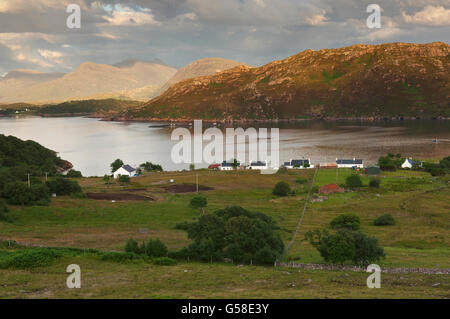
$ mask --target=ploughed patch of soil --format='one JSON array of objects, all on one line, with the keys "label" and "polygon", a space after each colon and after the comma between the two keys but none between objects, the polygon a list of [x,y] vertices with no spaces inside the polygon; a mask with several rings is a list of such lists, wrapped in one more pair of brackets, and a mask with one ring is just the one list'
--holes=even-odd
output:
[{"label": "ploughed patch of soil", "polygon": [[128,200],[143,201],[150,200],[154,200],[152,197],[135,194],[121,193],[86,193],[86,196],[91,199],[100,200],[115,200],[119,201],[123,200],[124,201]]},{"label": "ploughed patch of soil", "polygon": [[[196,184],[175,184],[163,187],[167,192],[174,193],[181,193],[196,192],[197,188]],[[198,190],[200,191],[204,191],[213,190],[214,188],[202,185],[199,185]]]}]

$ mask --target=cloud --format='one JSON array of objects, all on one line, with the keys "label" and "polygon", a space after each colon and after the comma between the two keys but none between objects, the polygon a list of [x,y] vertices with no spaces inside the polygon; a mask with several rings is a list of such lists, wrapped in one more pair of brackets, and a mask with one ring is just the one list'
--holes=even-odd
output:
[{"label": "cloud", "polygon": [[118,26],[129,26],[152,25],[159,24],[155,20],[153,15],[151,14],[151,10],[147,9],[134,10],[134,9],[124,6],[118,5],[113,6],[115,7],[108,6],[104,9],[111,14],[103,16],[109,25]]},{"label": "cloud", "polygon": [[54,51],[42,49],[39,48],[38,51],[40,55],[40,56],[49,61],[54,62],[52,63],[62,64],[62,62],[61,58],[63,55],[63,53],[56,51]]},{"label": "cloud", "polygon": [[413,23],[425,25],[435,26],[439,26],[450,25],[450,9],[446,9],[442,6],[435,6],[427,5],[423,10],[418,12],[413,15],[408,15],[404,12],[401,13],[406,23]]}]

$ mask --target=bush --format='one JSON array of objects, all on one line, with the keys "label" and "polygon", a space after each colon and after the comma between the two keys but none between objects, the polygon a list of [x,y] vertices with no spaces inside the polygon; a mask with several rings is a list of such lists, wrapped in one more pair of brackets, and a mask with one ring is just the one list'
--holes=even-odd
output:
[{"label": "bush", "polygon": [[168,250],[164,243],[158,238],[156,239],[150,239],[146,242],[148,243],[143,243],[140,249],[141,253],[143,253],[150,257],[162,257],[167,256],[168,252]]},{"label": "bush", "polygon": [[381,183],[380,179],[379,178],[375,178],[373,177],[370,179],[369,186],[375,188],[379,188]]},{"label": "bush", "polygon": [[191,207],[196,209],[200,209],[204,215],[204,209],[207,205],[207,198],[202,196],[196,196],[191,199],[190,204]]},{"label": "bush", "polygon": [[80,193],[83,191],[82,190],[78,183],[75,181],[70,180],[59,177],[57,178],[46,182],[46,185],[51,193],[54,193],[61,196],[65,195],[69,195],[75,193]]},{"label": "bush", "polygon": [[304,178],[298,178],[296,181],[297,184],[306,184],[308,181],[308,179]]},{"label": "bush", "polygon": [[10,268],[25,269],[39,267],[49,266],[58,256],[53,250],[46,248],[36,248],[38,249],[22,250],[18,250],[8,254],[4,258],[0,259],[0,268]]},{"label": "bush", "polygon": [[9,222],[7,223],[12,223],[13,221],[13,219],[9,212],[8,206],[6,204],[3,200],[0,200],[0,221]]},{"label": "bush", "polygon": [[65,176],[69,178],[80,178],[82,177],[82,173],[79,171],[72,169],[70,170],[69,170],[67,174]]},{"label": "bush", "polygon": [[376,226],[380,226],[395,225],[396,222],[395,221],[394,217],[390,214],[385,214],[380,216],[373,221],[373,224]]},{"label": "bush", "polygon": [[434,168],[430,170],[430,174],[433,176],[445,176],[446,173],[444,169],[440,168]]},{"label": "bush", "polygon": [[101,254],[101,260],[106,261],[110,261],[122,263],[127,263],[138,260],[144,260],[143,256],[137,255],[139,254],[124,252],[126,253],[120,252],[105,252]]},{"label": "bush", "polygon": [[141,252],[140,248],[139,247],[138,243],[135,239],[131,238],[128,240],[127,241],[125,247],[125,252],[129,253],[133,253],[140,254]]},{"label": "bush", "polygon": [[126,184],[130,183],[130,177],[126,175],[120,175],[118,179],[119,183]]},{"label": "bush", "polygon": [[344,214],[338,216],[333,219],[330,223],[331,228],[335,229],[339,229],[358,230],[360,227],[360,220],[358,216],[353,214]]},{"label": "bush", "polygon": [[152,262],[157,265],[169,266],[176,265],[177,261],[174,259],[167,257],[158,257],[153,259]]},{"label": "bush", "polygon": [[265,247],[257,251],[255,255],[255,259],[254,262],[258,264],[263,264],[261,265],[268,264],[266,265],[273,264],[277,260],[278,256],[269,246],[265,246]]},{"label": "bush", "polygon": [[47,205],[50,201],[48,192],[48,188],[43,184],[37,185],[33,185],[30,187],[21,182],[14,182],[6,185],[3,192],[3,197],[7,200],[9,204],[14,205]]},{"label": "bush", "polygon": [[281,181],[282,182],[278,182],[275,186],[272,193],[273,195],[284,196],[288,196],[291,191],[290,185],[288,183]]},{"label": "bush", "polygon": [[361,177],[357,174],[352,174],[346,178],[346,187],[353,188],[358,188],[362,186],[363,185],[362,182]]},{"label": "bush", "polygon": [[314,230],[316,231],[308,231],[305,236],[305,239],[309,241],[319,252],[325,261],[335,264],[342,264],[350,260],[354,264],[366,266],[379,260],[385,257],[384,249],[378,246],[378,239],[372,237],[368,237],[361,231],[340,230],[335,234],[330,234],[326,231]]}]

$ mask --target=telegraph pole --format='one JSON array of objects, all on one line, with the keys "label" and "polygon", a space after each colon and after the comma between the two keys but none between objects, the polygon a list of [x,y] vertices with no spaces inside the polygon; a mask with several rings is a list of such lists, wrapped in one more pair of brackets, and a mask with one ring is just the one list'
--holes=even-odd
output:
[{"label": "telegraph pole", "polygon": [[28,179],[28,186],[30,189],[31,185],[30,180],[30,175],[33,175],[29,173],[24,175],[27,175]]}]

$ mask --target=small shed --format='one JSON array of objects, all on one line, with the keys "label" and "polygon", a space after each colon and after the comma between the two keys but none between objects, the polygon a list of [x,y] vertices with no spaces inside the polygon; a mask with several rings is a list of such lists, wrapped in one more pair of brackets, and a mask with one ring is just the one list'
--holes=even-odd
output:
[{"label": "small shed", "polygon": [[370,166],[365,169],[365,173],[368,175],[378,175],[382,172],[381,171],[379,166]]}]

